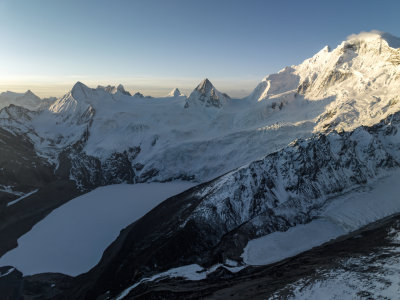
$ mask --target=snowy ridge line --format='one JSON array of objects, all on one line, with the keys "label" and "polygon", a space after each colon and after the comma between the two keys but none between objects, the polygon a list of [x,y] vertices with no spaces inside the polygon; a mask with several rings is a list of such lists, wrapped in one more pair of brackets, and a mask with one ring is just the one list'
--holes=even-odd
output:
[{"label": "snowy ridge line", "polygon": [[0,109],[11,105],[20,106],[32,110],[36,110],[43,109],[48,106],[51,101],[56,99],[50,98],[46,99],[42,99],[35,95],[32,91],[28,90],[27,92],[23,93],[17,93],[8,91],[6,92],[0,93]]}]

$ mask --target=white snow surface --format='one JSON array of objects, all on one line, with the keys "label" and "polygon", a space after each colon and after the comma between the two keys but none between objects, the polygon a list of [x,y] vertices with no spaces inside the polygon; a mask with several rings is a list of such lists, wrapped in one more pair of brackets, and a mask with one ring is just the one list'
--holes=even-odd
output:
[{"label": "white snow surface", "polygon": [[[400,277],[398,276],[400,271],[400,255],[398,237],[398,224],[395,227],[390,229],[389,235],[395,235],[391,238],[395,245],[389,247],[379,248],[374,252],[367,255],[361,255],[345,259],[340,263],[340,267],[336,269],[326,270],[317,269],[316,272],[318,274],[316,279],[310,278],[303,278],[287,285],[292,294],[288,299],[305,300],[315,300],[324,299],[328,300],[373,299],[398,299],[400,292]],[[279,290],[272,298],[279,298]]]},{"label": "white snow surface", "polygon": [[168,97],[175,97],[184,96],[184,94],[182,94],[178,88],[174,88],[167,96]]},{"label": "white snow surface", "polygon": [[351,36],[332,51],[327,47],[297,66],[290,66],[277,73],[266,76],[250,95],[244,99],[232,99],[217,90],[208,80],[204,80],[187,98],[174,90],[165,98],[143,98],[130,96],[121,85],[117,87],[108,86],[92,89],[79,82],[65,95],[48,108],[32,116],[22,125],[8,121],[8,115],[0,113],[0,120],[7,130],[13,131],[12,126],[18,127],[18,132],[25,132],[32,140],[38,153],[56,165],[60,151],[80,140],[84,136],[88,135],[83,152],[104,161],[116,152],[122,153],[132,147],[140,147],[140,152],[133,163],[144,165],[143,169],[135,173],[139,176],[153,169],[160,171],[152,180],[163,180],[185,176],[194,176],[199,183],[208,180],[284,147],[294,139],[310,137],[313,132],[336,130],[351,130],[361,125],[371,125],[400,109],[400,97],[398,91],[400,80],[400,58],[399,39],[388,34],[374,31]]},{"label": "white snow surface", "polygon": [[244,262],[249,265],[265,265],[273,263],[295,255],[330,241],[331,240],[354,231],[368,224],[386,217],[400,212],[400,187],[398,184],[398,179],[400,175],[400,171],[397,171],[387,177],[362,190],[354,192],[335,198],[325,207],[317,218],[309,223],[299,225],[292,227],[285,232],[274,232],[265,236],[249,241],[242,255]]},{"label": "white snow surface", "polygon": [[301,92],[307,100],[318,101],[331,98],[331,102],[317,120],[314,131],[325,131],[326,125],[331,124],[331,129],[342,130],[351,130],[361,125],[373,125],[391,113],[399,110],[399,101],[398,88],[400,80],[400,39],[389,34],[376,31],[349,36],[347,40],[343,42],[330,52],[328,45],[311,58],[306,60],[302,64],[285,68],[278,73],[266,76],[248,99],[252,101],[267,101],[271,99],[281,99],[285,101],[290,101],[290,97],[299,87],[303,87]]},{"label": "white snow surface", "polygon": [[106,247],[117,238],[121,230],[141,217],[164,200],[193,186],[190,182],[171,182],[169,183],[155,183],[130,185],[124,184],[101,187],[70,201],[52,212],[18,240],[18,247],[8,252],[0,258],[0,266],[13,265],[25,275],[29,275],[47,272],[57,272],[75,276],[88,271],[98,263]]},{"label": "white snow surface", "polygon": [[[83,151],[87,154],[99,158],[104,161],[116,152],[120,153],[132,147],[140,147],[140,152],[133,163],[139,163],[145,167],[137,173],[138,177],[153,169],[160,171],[152,180],[161,180],[194,175],[198,182],[206,181],[235,168],[260,158],[285,146],[296,138],[307,138],[314,132],[330,130],[351,130],[361,125],[371,125],[400,109],[400,98],[398,91],[400,80],[400,58],[399,39],[388,34],[374,31],[351,36],[331,52],[328,46],[299,65],[287,67],[278,73],[267,76],[246,99],[232,99],[217,90],[208,80],[204,80],[187,98],[174,90],[165,98],[143,98],[130,96],[121,85],[117,87],[108,86],[92,89],[79,82],[65,95],[48,108],[35,115],[21,127],[17,123],[18,132],[25,132],[32,139],[39,154],[56,165],[59,151],[80,140],[85,135],[89,135]],[[9,118],[0,114],[0,120]],[[9,131],[11,125],[5,120]]]},{"label": "white snow surface", "polygon": [[88,139],[83,150],[87,154],[98,158],[104,161],[116,152],[120,153],[132,147],[140,147],[140,152],[133,163],[139,163],[145,166],[137,175],[153,169],[159,170],[159,174],[152,180],[162,180],[178,177],[183,174],[194,175],[199,182],[211,179],[239,166],[259,158],[272,151],[283,147],[295,138],[309,136],[313,129],[313,121],[322,111],[327,102],[323,101],[310,110],[310,106],[301,99],[281,112],[278,107],[272,108],[266,103],[249,104],[246,100],[229,101],[221,108],[192,105],[188,109],[184,108],[187,99],[183,96],[151,99],[133,97],[122,93],[111,93],[103,87],[92,89],[78,82],[70,93],[59,99],[47,110],[33,116],[25,130],[32,139],[39,154],[57,165],[57,155],[62,150],[78,141],[88,132]]}]

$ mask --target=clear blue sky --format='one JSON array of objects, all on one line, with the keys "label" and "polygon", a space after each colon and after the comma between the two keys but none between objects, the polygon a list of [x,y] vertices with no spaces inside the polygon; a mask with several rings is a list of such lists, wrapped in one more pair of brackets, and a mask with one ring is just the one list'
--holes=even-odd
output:
[{"label": "clear blue sky", "polygon": [[34,86],[42,94],[51,93],[61,95],[75,81],[80,80],[91,85],[122,82],[132,89],[138,89],[156,95],[176,86],[189,91],[204,77],[208,77],[220,90],[239,95],[247,93],[266,75],[277,71],[288,65],[297,64],[311,56],[325,45],[336,46],[350,34],[377,29],[400,37],[400,1],[340,1],[320,1],[214,0],[144,0],[140,1],[116,0],[77,1],[73,0],[0,0],[0,91]]}]

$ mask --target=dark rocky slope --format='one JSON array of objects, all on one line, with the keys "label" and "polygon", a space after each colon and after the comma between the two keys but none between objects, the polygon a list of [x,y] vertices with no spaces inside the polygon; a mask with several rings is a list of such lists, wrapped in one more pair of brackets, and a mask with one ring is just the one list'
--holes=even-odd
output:
[{"label": "dark rocky slope", "polygon": [[[31,228],[35,224],[54,209],[74,197],[80,193],[73,182],[68,179],[68,170],[61,164],[57,171],[54,171],[54,166],[50,165],[46,160],[38,156],[31,141],[24,135],[13,134],[0,128],[0,179],[2,192],[0,192],[0,256],[11,249],[17,246],[16,240]],[[7,206],[9,203],[37,189],[37,192],[11,205]]]}]

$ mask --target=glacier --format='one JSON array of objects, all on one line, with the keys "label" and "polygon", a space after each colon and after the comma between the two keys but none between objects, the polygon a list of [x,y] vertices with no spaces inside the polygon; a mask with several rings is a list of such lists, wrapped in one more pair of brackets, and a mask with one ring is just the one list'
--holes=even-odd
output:
[{"label": "glacier", "polygon": [[0,266],[12,265],[19,269],[25,275],[29,275],[48,272],[61,273],[75,276],[88,271],[98,263],[106,247],[117,238],[121,230],[138,219],[160,203],[167,197],[177,194],[191,187],[193,183],[183,182],[171,182],[169,183],[156,183],[129,185],[114,185],[101,187],[74,199],[56,209],[33,227],[30,231],[18,239],[18,247],[8,252],[0,258]]}]

